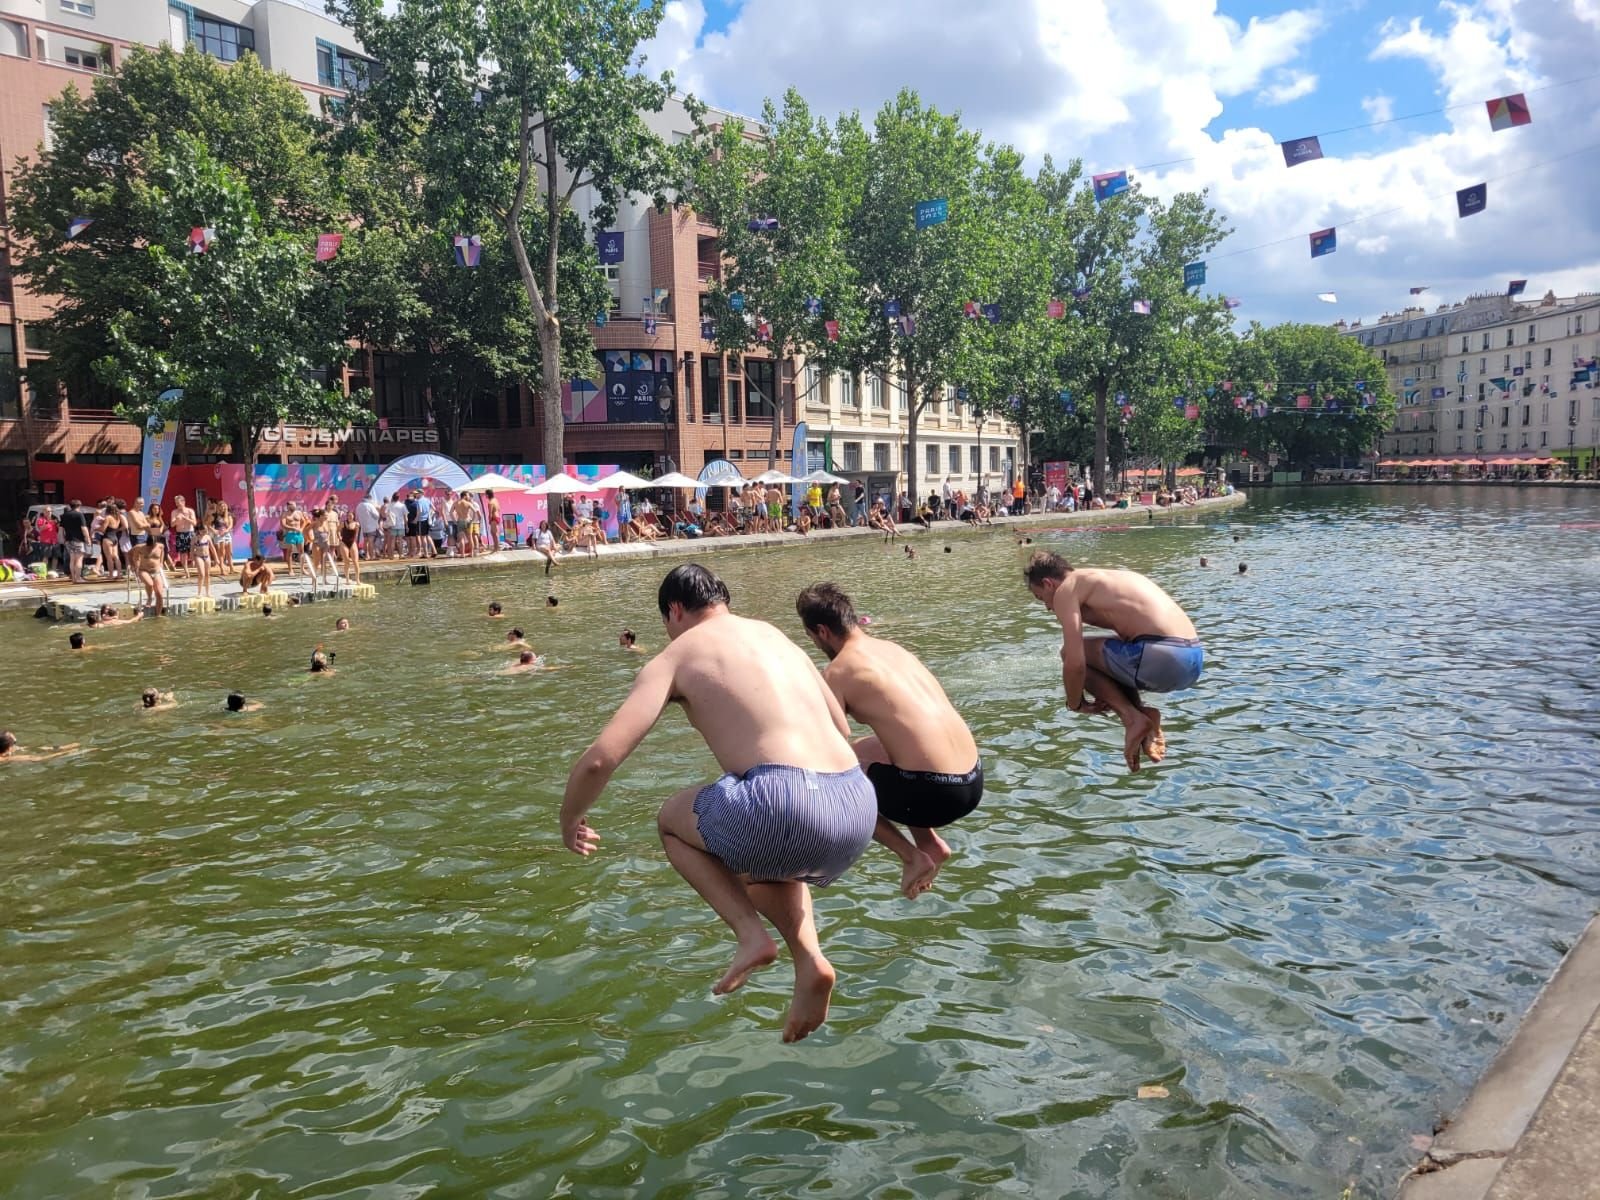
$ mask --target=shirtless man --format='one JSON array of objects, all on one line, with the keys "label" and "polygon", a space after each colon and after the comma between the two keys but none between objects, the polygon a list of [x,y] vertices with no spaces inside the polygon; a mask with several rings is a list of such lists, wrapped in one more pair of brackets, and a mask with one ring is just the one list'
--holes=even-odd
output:
[{"label": "shirtless man", "polygon": [[148,542],[149,519],[146,510],[143,496],[136,498],[133,504],[124,514],[126,526],[131,544],[135,548]]},{"label": "shirtless man", "polygon": [[458,554],[465,557],[474,556],[475,549],[470,534],[470,529],[475,507],[473,501],[465,495],[455,494],[449,503],[449,529],[452,541]]},{"label": "shirtless man", "polygon": [[661,808],[657,822],[669,861],[736,934],[737,946],[731,965],[712,991],[733,992],[757,969],[775,961],[777,950],[762,918],[778,929],[795,961],[794,994],[782,1034],[785,1042],[799,1041],[825,1020],[836,973],[818,945],[808,884],[827,885],[845,873],[870,843],[878,814],[873,793],[847,740],[849,723],[808,657],[773,626],[731,614],[727,586],[699,564],[683,564],[666,575],[657,598],[670,644],[641,668],[628,698],[570,772],[561,812],[563,840],[571,851],[588,856],[601,840],[584,818],[612,776],[674,701],[681,705],[726,774],[713,783],[678,790]]},{"label": "shirtless man", "polygon": [[184,578],[188,578],[189,568],[194,556],[194,534],[199,518],[195,511],[187,505],[185,496],[174,496],[170,520],[170,526],[174,534],[174,547],[173,560],[174,566],[180,568]]},{"label": "shirtless man", "polygon": [[148,540],[143,545],[135,545],[128,555],[128,564],[143,588],[145,605],[156,607],[156,616],[164,615],[168,592],[166,569],[168,561],[164,539]]},{"label": "shirtless man", "polygon": [[274,572],[271,566],[266,563],[262,555],[253,553],[241,569],[239,578],[241,594],[248,592],[254,588],[264,595],[270,591],[274,578]]},{"label": "shirtless man", "polygon": [[79,743],[70,743],[54,747],[42,747],[31,753],[21,753],[17,751],[17,740],[14,734],[9,731],[0,731],[0,762],[29,763],[41,762],[72,753],[79,748]]},{"label": "shirtless man", "polygon": [[502,521],[500,505],[491,489],[484,493],[488,513],[486,537],[488,553],[494,553],[499,551],[501,547],[501,533]]},{"label": "shirtless man", "polygon": [[305,513],[300,510],[296,502],[291,500],[287,502],[280,520],[279,540],[287,574],[294,574],[297,564],[303,573],[316,582],[306,550],[306,537],[309,521]]},{"label": "shirtless man", "polygon": [[[797,599],[796,608],[809,640],[831,660],[824,678],[847,715],[868,726],[874,734],[853,744],[876,791],[878,816],[874,837],[902,860],[902,894],[910,900],[925,892],[952,851],[935,830],[967,816],[976,808],[983,794],[983,772],[973,736],[933,675],[915,656],[897,644],[867,634],[849,596],[831,582],[809,586]],[[904,823],[912,834],[909,840],[895,824]]]},{"label": "shirtless man", "polygon": [[[1166,754],[1160,711],[1142,704],[1139,691],[1172,692],[1193,687],[1201,674],[1205,654],[1192,622],[1174,600],[1151,580],[1132,571],[1073,567],[1058,554],[1040,550],[1032,555],[1023,573],[1031,594],[1055,614],[1063,628],[1062,664],[1067,708],[1079,712],[1115,711],[1125,725],[1125,758],[1131,772],[1140,770],[1140,752],[1158,764]],[[1112,629],[1114,637],[1084,638],[1083,625]]]}]

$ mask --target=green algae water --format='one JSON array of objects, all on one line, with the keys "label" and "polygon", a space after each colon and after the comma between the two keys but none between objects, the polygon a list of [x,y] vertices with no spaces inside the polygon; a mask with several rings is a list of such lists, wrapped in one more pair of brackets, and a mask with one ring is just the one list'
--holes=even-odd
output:
[{"label": "green algae water", "polygon": [[[1370,489],[1253,497],[1250,507],[1175,524],[1031,534],[1079,561],[1147,571],[1184,602],[1208,643],[1206,679],[1168,704],[1169,762],[1134,778],[1122,767],[1117,723],[1062,711],[1055,626],[1019,582],[1023,553],[1008,532],[920,539],[914,563],[874,541],[710,556],[742,612],[772,619],[802,642],[791,605],[802,585],[831,577],[937,673],[979,737],[991,786],[931,896],[903,902],[894,860],[878,849],[817,902],[823,941],[841,976],[829,1024],[800,1046],[779,1044],[790,979],[782,961],[731,998],[708,994],[731,952],[728,934],[667,865],[653,832],[656,805],[715,766],[679,713],[669,713],[593,813],[604,847],[588,862],[563,851],[555,818],[567,767],[622,698],[640,661],[615,645],[624,625],[660,646],[653,590],[671,562],[446,574],[426,588],[381,584],[377,602],[156,623],[91,633],[92,655],[68,657],[65,632],[19,616],[0,619],[0,718],[26,745],[81,739],[89,754],[0,772],[0,1195],[24,1197],[1290,1197],[1387,1196],[1419,1133],[1452,1108],[1510,1031],[1600,897],[1600,683],[1600,528],[1600,496],[1544,490]],[[514,622],[562,672],[507,678],[498,641]],[[176,711],[137,712],[145,685],[177,688]],[[338,653],[332,678],[303,671],[317,641]],[[225,718],[222,696],[236,687],[266,707]]]}]

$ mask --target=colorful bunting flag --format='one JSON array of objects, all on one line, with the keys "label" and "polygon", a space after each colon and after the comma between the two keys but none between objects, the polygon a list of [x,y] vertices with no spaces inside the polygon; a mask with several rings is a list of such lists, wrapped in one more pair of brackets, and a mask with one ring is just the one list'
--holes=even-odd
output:
[{"label": "colorful bunting flag", "polygon": [[1187,398],[1183,396],[1178,396],[1174,398],[1173,405],[1176,411],[1181,413],[1185,411],[1188,406]]},{"label": "colorful bunting flag", "polygon": [[1189,404],[1183,409],[1185,420],[1195,420],[1199,418],[1200,412],[1199,407],[1193,404]]},{"label": "colorful bunting flag", "polygon": [[825,328],[828,342],[837,342],[840,336],[839,325],[839,321],[832,319],[825,321]]},{"label": "colorful bunting flag", "polygon": [[700,328],[702,339],[707,341],[714,340],[715,334],[715,329],[714,322],[708,319],[702,319]]},{"label": "colorful bunting flag", "polygon": [[1487,203],[1487,182],[1458,190],[1456,194],[1459,218],[1463,218],[1485,211]]},{"label": "colorful bunting flag", "polygon": [[595,317],[594,324],[598,327],[605,327],[608,323],[608,313],[604,311],[600,311]]},{"label": "colorful bunting flag", "polygon": [[914,316],[907,314],[903,314],[899,319],[899,331],[901,335],[907,337],[914,336],[916,332],[916,322]]},{"label": "colorful bunting flag", "polygon": [[191,254],[203,254],[207,252],[215,238],[215,227],[193,227],[188,238],[188,247]]},{"label": "colorful bunting flag", "polygon": [[747,229],[752,232],[776,232],[780,226],[777,218],[769,217],[757,217],[747,222]]},{"label": "colorful bunting flag", "polygon": [[1048,302],[1046,312],[1049,319],[1062,319],[1065,315],[1065,303],[1059,299],[1052,299]]},{"label": "colorful bunting flag", "polygon": [[1514,297],[1521,294],[1525,291],[1528,281],[1525,279],[1518,279],[1509,281],[1507,292],[1507,297]]},{"label": "colorful bunting flag", "polygon": [[1232,380],[1223,380],[1220,385],[1222,390],[1226,392],[1232,392],[1234,385]]},{"label": "colorful bunting flag", "polygon": [[646,336],[654,336],[657,332],[657,321],[655,317],[646,315],[643,319],[643,331]]},{"label": "colorful bunting flag", "polygon": [[68,240],[76,239],[94,222],[94,218],[86,216],[79,216],[72,219],[69,223],[67,231]]},{"label": "colorful bunting flag", "polygon": [[1059,393],[1059,398],[1062,406],[1062,410],[1065,414],[1070,415],[1074,414],[1076,410],[1076,405],[1071,392],[1069,389],[1062,389]]},{"label": "colorful bunting flag", "polygon": [[884,301],[884,315],[889,318],[895,318],[901,316],[901,308],[897,299],[889,299]]},{"label": "colorful bunting flag", "polygon": [[479,266],[482,248],[480,235],[456,235],[453,239],[454,256],[457,266],[471,268]]},{"label": "colorful bunting flag", "polygon": [[1525,370],[1524,367],[1518,366],[1513,368],[1513,377],[1519,377],[1523,375]]},{"label": "colorful bunting flag", "polygon": [[1310,136],[1286,141],[1280,144],[1286,165],[1291,168],[1302,163],[1323,158],[1323,153],[1317,136]]},{"label": "colorful bunting flag", "polygon": [[980,305],[975,301],[966,301],[963,307],[963,313],[964,317],[974,320],[980,319],[982,314]]},{"label": "colorful bunting flag", "polygon": [[1202,262],[1195,262],[1184,265],[1184,288],[1204,286],[1206,280],[1206,264]]},{"label": "colorful bunting flag", "polygon": [[766,343],[771,341],[771,327],[769,322],[765,320],[760,320],[757,324],[757,332],[758,342]]},{"label": "colorful bunting flag", "polygon": [[991,324],[999,324],[1001,321],[1001,309],[999,303],[986,303],[981,306],[982,313],[986,320]]},{"label": "colorful bunting flag", "polygon": [[1096,202],[1102,202],[1129,189],[1128,173],[1124,170],[1092,175],[1092,184]]},{"label": "colorful bunting flag", "polygon": [[315,252],[315,260],[320,262],[331,260],[337,256],[341,247],[343,234],[337,233],[326,233],[318,235]]},{"label": "colorful bunting flag", "polygon": [[1151,311],[1151,301],[1144,299],[1135,299],[1132,303],[1131,310],[1133,313],[1141,315],[1150,315]]},{"label": "colorful bunting flag", "polygon": [[1336,228],[1332,227],[1314,232],[1309,235],[1311,257],[1316,258],[1335,252],[1337,248]]},{"label": "colorful bunting flag", "polygon": [[1241,410],[1245,408],[1247,403],[1247,399],[1243,394],[1234,396],[1234,407]]},{"label": "colorful bunting flag", "polygon": [[1230,310],[1235,309],[1241,306],[1242,300],[1237,297],[1225,297],[1224,302],[1225,308]]},{"label": "colorful bunting flag", "polygon": [[948,201],[945,197],[917,202],[914,208],[915,229],[920,230],[945,222],[948,218]]},{"label": "colorful bunting flag", "polygon": [[601,264],[608,265],[618,264],[624,261],[625,247],[625,235],[622,231],[610,230],[599,233],[598,240],[599,260]]},{"label": "colorful bunting flag", "polygon": [[742,313],[744,309],[744,298],[741,292],[734,292],[729,295],[728,300],[730,309],[736,313]]},{"label": "colorful bunting flag", "polygon": [[1511,128],[1531,124],[1531,113],[1522,92],[1488,100],[1486,104],[1492,131],[1501,131]]},{"label": "colorful bunting flag", "polygon": [[1332,292],[1317,293],[1317,299],[1322,302],[1333,304],[1339,302],[1336,293]]},{"label": "colorful bunting flag", "polygon": [[1074,299],[1084,299],[1090,296],[1090,289],[1086,287],[1081,288],[1074,288],[1072,294]]},{"label": "colorful bunting flag", "polygon": [[1312,397],[1308,394],[1301,394],[1296,397],[1296,408],[1302,410],[1307,410],[1311,408],[1312,404]]},{"label": "colorful bunting flag", "polygon": [[811,297],[806,300],[804,305],[806,314],[813,317],[820,315],[821,309],[821,302],[819,298],[815,297]]}]

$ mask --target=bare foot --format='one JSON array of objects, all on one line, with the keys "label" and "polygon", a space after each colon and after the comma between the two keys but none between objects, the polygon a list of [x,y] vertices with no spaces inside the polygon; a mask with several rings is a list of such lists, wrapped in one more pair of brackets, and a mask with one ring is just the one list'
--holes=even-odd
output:
[{"label": "bare foot", "polygon": [[908,899],[914,899],[929,889],[942,864],[921,850],[914,850],[904,865],[902,875],[902,895]]},{"label": "bare foot", "polygon": [[1140,712],[1131,718],[1127,719],[1125,741],[1125,760],[1131,772],[1137,773],[1140,769],[1140,752],[1146,738],[1150,736],[1153,726],[1150,720]]},{"label": "bare foot", "polygon": [[1143,750],[1152,762],[1159,763],[1164,759],[1166,748],[1166,741],[1162,727],[1160,711],[1152,707],[1142,707],[1140,710],[1151,723],[1152,729],[1142,743]]},{"label": "bare foot", "polygon": [[782,1035],[783,1042],[792,1043],[803,1039],[822,1025],[827,1015],[832,990],[836,975],[830,963],[818,953],[815,957],[803,956],[796,959],[794,994]]},{"label": "bare foot", "polygon": [[732,963],[723,978],[713,987],[713,993],[718,995],[730,993],[741,987],[755,970],[773,963],[777,956],[776,946],[770,935],[762,931],[759,940],[740,940]]}]

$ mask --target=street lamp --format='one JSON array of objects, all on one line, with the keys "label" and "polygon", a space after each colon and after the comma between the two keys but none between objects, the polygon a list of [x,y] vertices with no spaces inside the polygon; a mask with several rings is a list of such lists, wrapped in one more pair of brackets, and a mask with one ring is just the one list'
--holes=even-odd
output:
[{"label": "street lamp", "polygon": [[663,459],[671,462],[669,425],[672,414],[675,394],[671,376],[663,375],[659,379],[655,388],[654,395],[663,429]]}]

